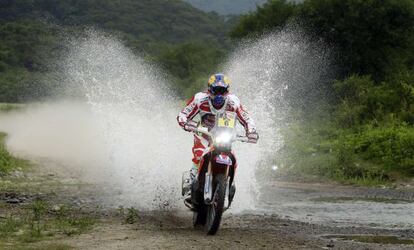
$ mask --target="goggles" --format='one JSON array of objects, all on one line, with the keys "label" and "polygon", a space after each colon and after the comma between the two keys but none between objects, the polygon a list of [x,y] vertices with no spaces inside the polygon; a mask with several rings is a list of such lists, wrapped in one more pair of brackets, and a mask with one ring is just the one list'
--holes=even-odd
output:
[{"label": "goggles", "polygon": [[210,88],[210,92],[214,95],[223,95],[227,93],[228,91],[227,87],[219,86],[213,86],[211,87]]}]

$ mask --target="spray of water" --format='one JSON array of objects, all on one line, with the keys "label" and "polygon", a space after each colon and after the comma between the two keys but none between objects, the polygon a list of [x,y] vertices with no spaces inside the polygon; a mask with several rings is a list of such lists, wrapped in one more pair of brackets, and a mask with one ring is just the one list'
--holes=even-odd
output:
[{"label": "spray of water", "polygon": [[181,173],[189,168],[190,158],[191,138],[179,129],[175,122],[178,109],[178,101],[167,87],[166,79],[162,77],[159,70],[143,61],[126,48],[118,40],[91,31],[86,39],[74,41],[65,63],[65,77],[66,85],[82,90],[95,118],[99,124],[97,128],[104,139],[110,158],[108,164],[112,174],[108,181],[110,188],[118,190],[118,195],[108,195],[109,200],[116,204],[131,205],[143,209],[175,208],[179,206]]},{"label": "spray of water", "polygon": [[309,41],[304,33],[295,25],[291,25],[280,31],[243,44],[232,55],[229,59],[225,69],[232,80],[232,91],[238,94],[256,121],[261,140],[257,147],[249,147],[249,145],[239,145],[239,157],[243,171],[239,171],[239,179],[249,184],[242,185],[242,192],[253,194],[245,198],[246,201],[250,200],[248,209],[255,209],[260,187],[252,177],[263,177],[262,171],[273,167],[272,161],[278,157],[277,153],[284,143],[284,139],[280,131],[284,127],[288,126],[290,120],[294,119],[295,115],[301,107],[314,108],[325,98],[324,84],[331,79],[332,69],[329,50],[325,46]]},{"label": "spray of water", "polygon": [[[79,172],[81,180],[99,184],[106,192],[103,202],[111,206],[134,206],[143,210],[176,209],[183,207],[180,195],[181,174],[190,168],[192,136],[181,131],[176,123],[176,116],[182,104],[168,88],[166,77],[155,67],[134,54],[115,38],[92,31],[82,38],[70,40],[70,45],[57,78],[60,86],[60,98],[71,96],[72,101],[61,101],[33,106],[23,112],[0,117],[0,129],[9,133],[7,144],[14,152],[31,157],[46,157],[63,163],[68,173]],[[290,105],[285,96],[289,89],[318,80],[321,76],[321,67],[325,59],[314,52],[298,33],[287,30],[243,45],[230,58],[225,68],[234,82],[232,89],[246,105],[256,121],[261,137],[259,145],[239,145],[236,149],[239,165],[236,179],[238,189],[232,211],[237,212],[255,208],[255,199],[258,193],[255,180],[255,171],[266,164],[266,159],[271,158],[283,142],[278,130],[279,126],[289,112]],[[78,96],[73,103],[74,92]]]}]

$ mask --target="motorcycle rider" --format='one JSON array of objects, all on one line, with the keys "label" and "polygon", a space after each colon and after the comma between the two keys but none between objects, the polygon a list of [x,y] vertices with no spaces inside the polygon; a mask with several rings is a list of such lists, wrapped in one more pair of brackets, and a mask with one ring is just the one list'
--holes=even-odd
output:
[{"label": "motorcycle rider", "polygon": [[[202,126],[206,127],[210,130],[215,124],[215,115],[221,111],[232,111],[236,113],[238,120],[245,130],[246,136],[251,143],[256,143],[259,137],[253,120],[241,104],[238,97],[233,94],[229,93],[229,88],[230,82],[227,76],[220,73],[211,76],[208,81],[208,91],[196,93],[187,103],[185,108],[178,114],[177,119],[179,125],[186,131],[193,132],[197,125],[198,124],[192,120],[198,115],[200,116],[200,122]],[[199,164],[204,150],[208,147],[209,143],[208,137],[194,133],[194,145],[192,149],[193,155],[192,161],[193,163],[190,173],[190,181],[189,185],[191,186],[198,172]]]}]

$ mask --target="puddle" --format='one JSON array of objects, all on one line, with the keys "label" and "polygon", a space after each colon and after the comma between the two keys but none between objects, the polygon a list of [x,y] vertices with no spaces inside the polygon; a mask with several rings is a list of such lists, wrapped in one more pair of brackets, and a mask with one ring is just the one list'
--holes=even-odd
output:
[{"label": "puddle", "polygon": [[266,213],[276,214],[282,217],[289,216],[290,219],[310,223],[337,226],[360,226],[372,228],[409,229],[414,228],[414,196],[410,193],[403,193],[392,190],[385,190],[379,189],[372,190],[360,189],[353,187],[321,188],[312,193],[306,193],[301,191],[301,189],[295,189],[280,187],[275,188],[265,188],[261,190],[261,195],[260,202],[257,209]]},{"label": "puddle", "polygon": [[387,244],[397,244],[410,245],[414,245],[414,239],[411,239],[401,238],[397,236],[391,235],[324,235],[326,236],[321,236],[326,239],[349,240],[365,243]]},{"label": "puddle", "polygon": [[353,201],[352,202],[358,201],[369,202],[384,203],[393,204],[397,204],[406,203],[404,204],[410,203],[414,203],[414,201],[410,200],[398,199],[383,198],[367,197],[317,197],[319,198],[314,198],[309,200],[316,202],[321,202],[340,203]]}]

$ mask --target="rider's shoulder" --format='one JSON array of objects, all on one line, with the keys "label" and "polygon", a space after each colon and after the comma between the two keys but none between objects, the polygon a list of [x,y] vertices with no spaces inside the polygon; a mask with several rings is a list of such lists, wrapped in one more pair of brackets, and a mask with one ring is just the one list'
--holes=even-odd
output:
[{"label": "rider's shoulder", "polygon": [[227,97],[229,98],[229,104],[233,106],[238,106],[240,105],[240,101],[238,97],[235,95],[230,93]]},{"label": "rider's shoulder", "polygon": [[208,92],[199,92],[194,95],[194,99],[198,102],[202,102],[203,101],[208,100],[209,96]]}]

